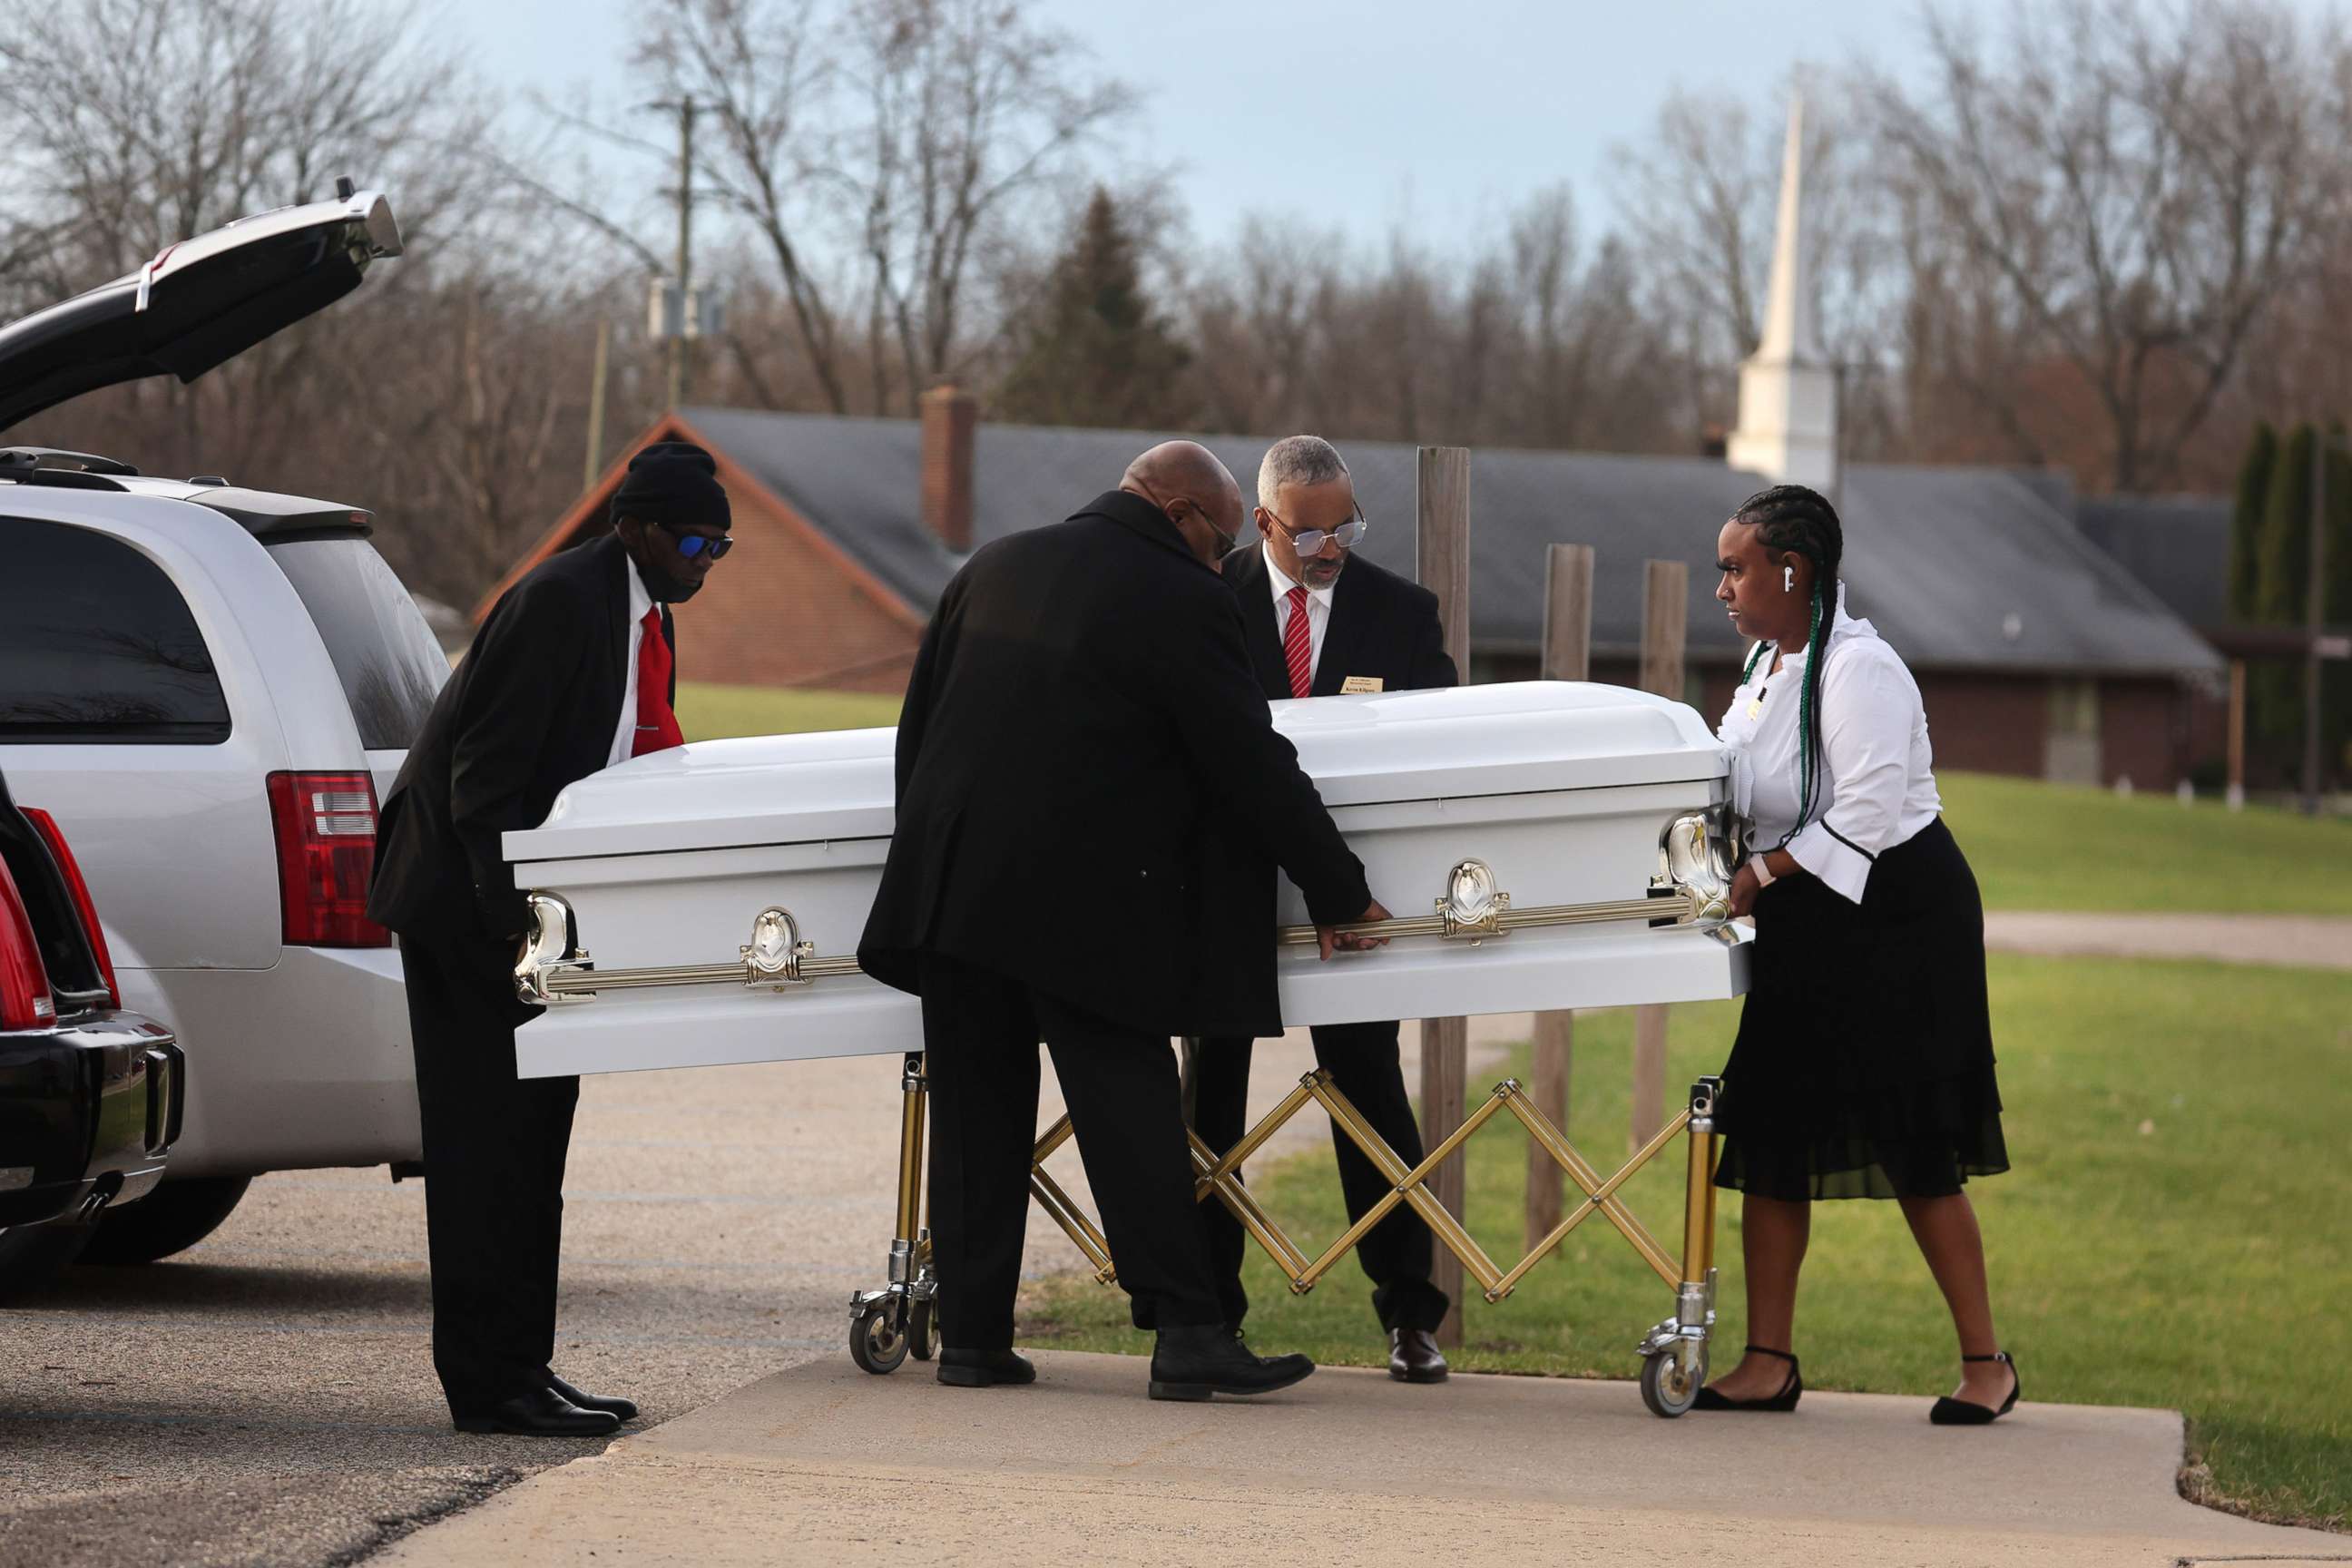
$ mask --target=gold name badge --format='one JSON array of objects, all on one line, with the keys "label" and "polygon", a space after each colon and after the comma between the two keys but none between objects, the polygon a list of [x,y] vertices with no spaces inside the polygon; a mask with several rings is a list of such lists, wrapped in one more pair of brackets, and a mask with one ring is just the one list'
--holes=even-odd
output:
[{"label": "gold name badge", "polygon": [[1383,678],[1359,676],[1351,676],[1344,679],[1340,690],[1341,694],[1380,693],[1384,690]]}]

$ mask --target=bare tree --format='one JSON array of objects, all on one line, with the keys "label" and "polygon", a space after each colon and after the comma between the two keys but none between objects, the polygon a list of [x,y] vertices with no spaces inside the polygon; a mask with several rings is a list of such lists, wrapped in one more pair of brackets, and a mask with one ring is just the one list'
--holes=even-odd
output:
[{"label": "bare tree", "polygon": [[1681,347],[1676,358],[1689,433],[1728,422],[1737,366],[1759,342],[1786,141],[1788,102],[1801,92],[1805,106],[1802,148],[1806,254],[1817,284],[1817,317],[1827,351],[1842,363],[1876,359],[1897,306],[1884,261],[1879,194],[1855,163],[1857,137],[1841,85],[1825,73],[1799,69],[1772,101],[1759,105],[1727,94],[1671,93],[1646,139],[1619,145],[1618,191],[1629,249],[1660,314],[1675,322]]},{"label": "bare tree", "polygon": [[[47,230],[30,286],[53,298],[116,277],[172,243],[257,211],[321,197],[337,174],[390,189],[411,247],[427,248],[478,224],[478,168],[467,151],[481,142],[488,114],[466,89],[418,8],[365,6],[357,0],[89,0],[68,10],[36,4],[0,5],[0,128],[36,222]],[[139,386],[125,395],[151,409],[147,428],[173,430],[190,455],[201,443],[208,468],[270,461],[285,448],[284,405],[299,396],[334,329],[313,323],[279,334],[192,388]],[[406,288],[394,268],[375,294]]]},{"label": "bare tree", "polygon": [[[868,405],[908,409],[927,381],[957,371],[967,345],[976,261],[994,229],[1013,220],[1024,199],[1076,171],[1076,153],[1118,109],[1116,84],[1085,84],[1083,54],[1068,35],[1033,21],[1014,0],[663,0],[639,58],[661,93],[693,99],[716,126],[698,172],[761,238],[825,405],[837,413],[850,409],[851,322],[863,317]],[[856,257],[855,282],[819,262]]]},{"label": "bare tree", "polygon": [[1012,218],[1024,199],[1074,169],[1076,153],[1117,113],[1121,89],[1114,83],[1085,83],[1086,58],[1071,36],[1032,21],[1014,0],[861,0],[849,13],[854,51],[847,75],[865,104],[865,121],[845,138],[833,171],[856,205],[877,321],[886,317],[900,351],[900,389],[908,413],[926,382],[954,372],[962,346],[974,256],[992,226]]},{"label": "bare tree", "polygon": [[2343,38],[2334,22],[2309,23],[2267,0],[2221,0],[2175,8],[2105,0],[2059,0],[2012,13],[1998,56],[1957,15],[1930,13],[1926,31],[1937,76],[1932,96],[1915,96],[1882,76],[1868,82],[1886,177],[1916,215],[1924,255],[1915,270],[1941,278],[1941,294],[1917,302],[1961,306],[1952,340],[2000,349],[1970,374],[1968,357],[1915,361],[1914,375],[1953,374],[1983,415],[2010,427],[2012,455],[2032,459],[2044,449],[2031,428],[2037,395],[2053,415],[2089,414],[2104,437],[2103,478],[2119,490],[2172,482],[2182,452],[2236,376],[2251,333],[2340,238],[2352,184]]},{"label": "bare tree", "polygon": [[762,242],[793,314],[803,353],[833,412],[848,411],[835,280],[827,278],[816,258],[822,248],[827,121],[837,85],[835,61],[824,42],[836,18],[818,11],[816,0],[661,0],[647,20],[638,61],[659,90],[671,100],[691,98],[710,118],[715,146],[699,151],[694,178],[709,180],[729,207],[747,220]]},{"label": "bare tree", "polygon": [[1268,217],[1252,218],[1228,250],[1189,290],[1197,388],[1214,428],[1260,434],[1304,428],[1359,438],[1644,451],[1688,449],[1688,434],[1658,367],[1674,360],[1672,342],[1637,288],[1639,273],[1624,246],[1612,237],[1586,258],[1565,186],[1536,193],[1496,234],[1456,254],[1433,254],[1398,233],[1378,252],[1349,247],[1343,236],[1285,228]]}]

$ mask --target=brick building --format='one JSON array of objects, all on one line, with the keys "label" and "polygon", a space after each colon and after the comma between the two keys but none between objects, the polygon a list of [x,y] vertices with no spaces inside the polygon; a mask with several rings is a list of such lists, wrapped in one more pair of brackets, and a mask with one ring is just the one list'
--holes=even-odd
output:
[{"label": "brick building", "polygon": [[[2007,470],[1852,466],[1839,486],[1850,608],[1873,619],[1918,675],[1942,766],[2068,780],[2168,787],[2193,761],[2191,721],[2220,679],[2221,662],[2173,610],[2085,538],[2047,488]],[[1115,482],[1151,433],[980,426],[960,393],[930,395],[922,420],[853,419],[692,406],[657,423],[642,439],[693,439],[713,450],[733,501],[738,550],[684,615],[680,676],[692,680],[886,691],[901,689],[929,611],[965,553],[992,538],[1058,519]],[[1533,678],[1541,637],[1544,551],[1555,540],[1596,546],[1593,679],[1632,684],[1638,659],[1643,561],[1680,558],[1690,564],[1689,700],[1712,717],[1726,705],[1743,650],[1714,600],[1713,546],[1721,519],[1769,478],[1713,459],[1482,450],[1473,457],[1472,673],[1482,681]],[[1341,443],[1371,527],[1362,552],[1408,574],[1414,570],[1415,448],[1399,443]],[[513,570],[601,531],[623,467],[617,464]],[[1209,437],[1203,438],[1248,486],[1270,437]]]}]

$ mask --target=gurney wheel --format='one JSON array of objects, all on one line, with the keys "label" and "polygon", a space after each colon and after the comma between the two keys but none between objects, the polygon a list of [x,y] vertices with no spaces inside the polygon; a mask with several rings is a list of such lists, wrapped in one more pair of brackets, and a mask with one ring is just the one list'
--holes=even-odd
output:
[{"label": "gurney wheel", "polygon": [[1642,1396],[1648,1408],[1659,1417],[1676,1418],[1691,1408],[1706,1376],[1706,1359],[1703,1352],[1692,1357],[1687,1368],[1679,1356],[1668,1352],[1646,1356],[1640,1380]]},{"label": "gurney wheel", "polygon": [[937,1328],[934,1301],[929,1299],[917,1299],[912,1306],[907,1338],[910,1352],[917,1361],[929,1362],[933,1359],[938,1344]]},{"label": "gurney wheel", "polygon": [[863,1370],[874,1374],[887,1374],[896,1370],[906,1359],[909,1347],[909,1337],[900,1327],[897,1320],[898,1302],[887,1297],[866,1304],[853,1321],[849,1345],[854,1363]]}]

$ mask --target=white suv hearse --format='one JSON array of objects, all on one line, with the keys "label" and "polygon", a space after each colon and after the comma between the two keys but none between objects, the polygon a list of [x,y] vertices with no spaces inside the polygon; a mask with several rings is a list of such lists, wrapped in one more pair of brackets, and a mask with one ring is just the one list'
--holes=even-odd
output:
[{"label": "white suv hearse", "polygon": [[[156,479],[110,458],[19,447],[0,455],[0,755],[21,804],[47,810],[73,844],[102,920],[126,1006],[168,1023],[187,1056],[185,1122],[165,1183],[142,1203],[103,1216],[84,1258],[145,1262],[193,1244],[226,1216],[255,1173],[284,1168],[414,1162],[420,1152],[401,964],[388,934],[363,918],[378,802],[448,668],[417,607],[370,543],[370,514],[347,505],[236,488],[217,478]],[[79,392],[147,375],[193,377],[354,289],[373,259],[400,254],[399,231],[384,197],[339,181],[337,199],[264,214],[170,248],[131,275],[0,330],[0,431]]]}]

